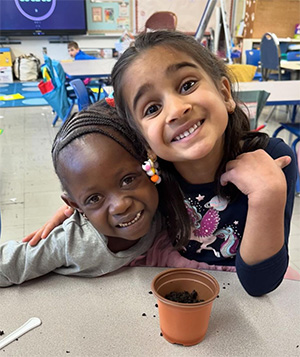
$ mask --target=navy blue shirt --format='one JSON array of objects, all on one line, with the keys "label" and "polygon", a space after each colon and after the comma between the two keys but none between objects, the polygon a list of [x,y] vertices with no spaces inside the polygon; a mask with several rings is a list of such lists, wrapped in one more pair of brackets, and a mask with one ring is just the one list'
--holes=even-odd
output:
[{"label": "navy blue shirt", "polygon": [[297,168],[294,154],[291,148],[280,139],[271,137],[265,151],[274,159],[286,155],[292,157],[292,162],[283,170],[287,181],[287,201],[285,209],[285,244],[278,253],[266,260],[254,265],[247,265],[242,259],[239,253],[239,246],[242,239],[246,221],[248,206],[248,197],[241,193],[235,202],[229,202],[225,199],[219,198],[215,193],[215,182],[204,184],[189,184],[180,177],[180,185],[184,193],[186,205],[193,224],[191,237],[189,243],[181,253],[184,257],[211,265],[223,266],[225,271],[227,266],[235,266],[239,278],[246,291],[253,296],[259,296],[274,290],[282,281],[288,265],[288,240],[295,193],[296,173]]}]

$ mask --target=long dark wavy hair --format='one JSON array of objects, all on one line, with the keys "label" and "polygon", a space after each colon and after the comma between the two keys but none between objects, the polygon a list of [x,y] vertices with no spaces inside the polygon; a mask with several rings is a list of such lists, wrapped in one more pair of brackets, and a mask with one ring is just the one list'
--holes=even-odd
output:
[{"label": "long dark wavy hair", "polygon": [[[126,118],[129,124],[139,135],[144,142],[146,142],[137,124],[131,114],[128,106],[123,97],[123,92],[127,86],[123,82],[123,77],[130,64],[146,51],[156,46],[161,46],[168,49],[183,52],[188,55],[200,65],[213,81],[217,89],[222,77],[226,77],[229,81],[233,98],[237,104],[234,112],[230,114],[227,127],[224,134],[224,150],[223,157],[215,175],[216,189],[216,194],[232,200],[240,193],[232,183],[225,186],[220,186],[220,177],[225,171],[227,162],[234,159],[240,154],[244,152],[253,151],[260,148],[264,149],[268,142],[269,138],[267,134],[250,131],[249,118],[240,106],[237,96],[233,90],[231,78],[233,74],[230,74],[224,61],[216,57],[212,52],[205,48],[192,37],[177,31],[157,31],[153,32],[143,33],[138,36],[132,46],[127,49],[121,56],[115,65],[112,72],[112,82],[114,89],[114,96],[119,115]],[[172,163],[160,159],[160,163],[163,170],[168,172],[170,182],[176,182],[176,171]]]},{"label": "long dark wavy hair", "polygon": [[[109,137],[120,145],[136,159],[142,164],[147,158],[147,152],[145,147],[136,134],[124,119],[118,115],[115,108],[107,104],[105,99],[92,105],[87,109],[76,113],[68,119],[64,123],[57,134],[52,147],[52,157],[53,163],[56,173],[59,178],[64,190],[68,191],[67,184],[61,171],[61,165],[62,165],[60,153],[68,146],[72,144],[74,140],[81,139],[90,134],[99,134],[99,141],[102,135]],[[167,228],[170,239],[175,246],[179,248],[187,244],[190,234],[190,224],[189,217],[184,205],[183,196],[178,184],[173,186],[164,178],[161,183],[156,186],[159,194],[159,208],[158,208],[167,222]]]}]

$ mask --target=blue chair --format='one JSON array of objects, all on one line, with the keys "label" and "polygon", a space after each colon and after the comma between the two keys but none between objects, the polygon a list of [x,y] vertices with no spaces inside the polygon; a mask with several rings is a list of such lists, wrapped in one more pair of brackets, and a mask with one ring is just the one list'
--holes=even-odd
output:
[{"label": "blue chair", "polygon": [[[262,77],[263,81],[267,81],[270,79],[281,80],[286,79],[290,79],[289,73],[283,75],[282,70],[280,66],[281,55],[278,38],[275,34],[268,32],[263,35],[260,46],[261,56],[261,67]],[[276,73],[271,73],[272,71],[276,71]]]},{"label": "blue chair", "polygon": [[[282,70],[280,66],[281,56],[279,41],[277,37],[274,33],[267,32],[263,36],[261,40],[260,50],[261,52],[261,63],[262,81],[268,81],[269,79],[278,80],[290,80],[290,73],[282,73]],[[268,122],[272,116],[276,107],[274,106],[270,111],[267,118],[265,122]],[[288,113],[289,107],[287,105],[286,110],[287,115]]]},{"label": "blue chair", "polygon": [[[291,146],[294,152],[297,163],[298,162],[297,158],[300,153],[300,148],[297,154],[297,151],[296,146],[300,140],[300,123],[280,123],[280,125],[274,132],[272,137],[276,137],[280,131],[285,130],[297,137],[292,141]],[[300,196],[300,171],[299,173],[300,168],[298,167],[297,173],[296,190],[296,194]]]},{"label": "blue chair", "polygon": [[70,85],[73,89],[76,96],[78,108],[79,112],[80,111],[87,108],[91,103],[95,102],[95,96],[92,100],[91,95],[88,91],[87,88],[81,79],[75,79],[69,82]]},{"label": "blue chair", "polygon": [[[260,50],[256,49],[251,49],[253,50],[247,50],[245,51],[246,57],[246,64],[253,65],[257,67],[260,71]],[[262,80],[262,76],[261,72],[256,71],[255,75],[253,79],[254,80]]]},{"label": "blue chair", "polygon": [[246,64],[250,64],[252,65],[259,66],[260,64],[260,50],[256,49],[251,49],[253,50],[247,50],[245,51],[246,57]]}]

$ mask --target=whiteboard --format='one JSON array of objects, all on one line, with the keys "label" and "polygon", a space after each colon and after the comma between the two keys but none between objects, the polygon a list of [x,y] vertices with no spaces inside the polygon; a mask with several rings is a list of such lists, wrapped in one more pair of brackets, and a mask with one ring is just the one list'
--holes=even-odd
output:
[{"label": "whiteboard", "polygon": [[[171,11],[175,13],[178,19],[177,26],[177,30],[189,33],[195,33],[199,24],[207,2],[207,0],[136,0],[136,32],[138,33],[144,30],[145,22],[154,12],[161,11]],[[225,0],[225,6],[226,8],[228,25],[230,24],[231,8],[233,0]],[[214,11],[208,24],[207,31],[210,27],[215,28],[215,11]],[[218,7],[219,3],[215,6]]]}]

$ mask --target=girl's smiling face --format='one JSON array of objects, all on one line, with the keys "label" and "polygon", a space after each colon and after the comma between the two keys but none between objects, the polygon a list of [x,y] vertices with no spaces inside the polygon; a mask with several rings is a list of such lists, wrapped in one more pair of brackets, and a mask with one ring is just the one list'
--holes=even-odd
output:
[{"label": "girl's smiling face", "polygon": [[61,152],[63,165],[60,163],[60,171],[64,180],[70,196],[68,203],[85,214],[97,231],[108,237],[120,238],[133,241],[139,239],[149,231],[154,216],[158,205],[158,191],[142,169],[141,164],[120,145],[110,138],[100,134],[89,134],[82,139],[76,140]]},{"label": "girl's smiling face", "polygon": [[193,162],[205,159],[217,166],[221,160],[223,149],[223,137],[228,121],[228,112],[234,111],[235,103],[231,96],[230,85],[224,76],[218,88],[198,63],[186,54],[169,47],[156,46],[144,52],[132,62],[125,72],[122,83],[124,87],[123,94],[125,100],[133,117],[151,148],[161,158],[173,162],[180,173],[180,167],[189,162]]}]

